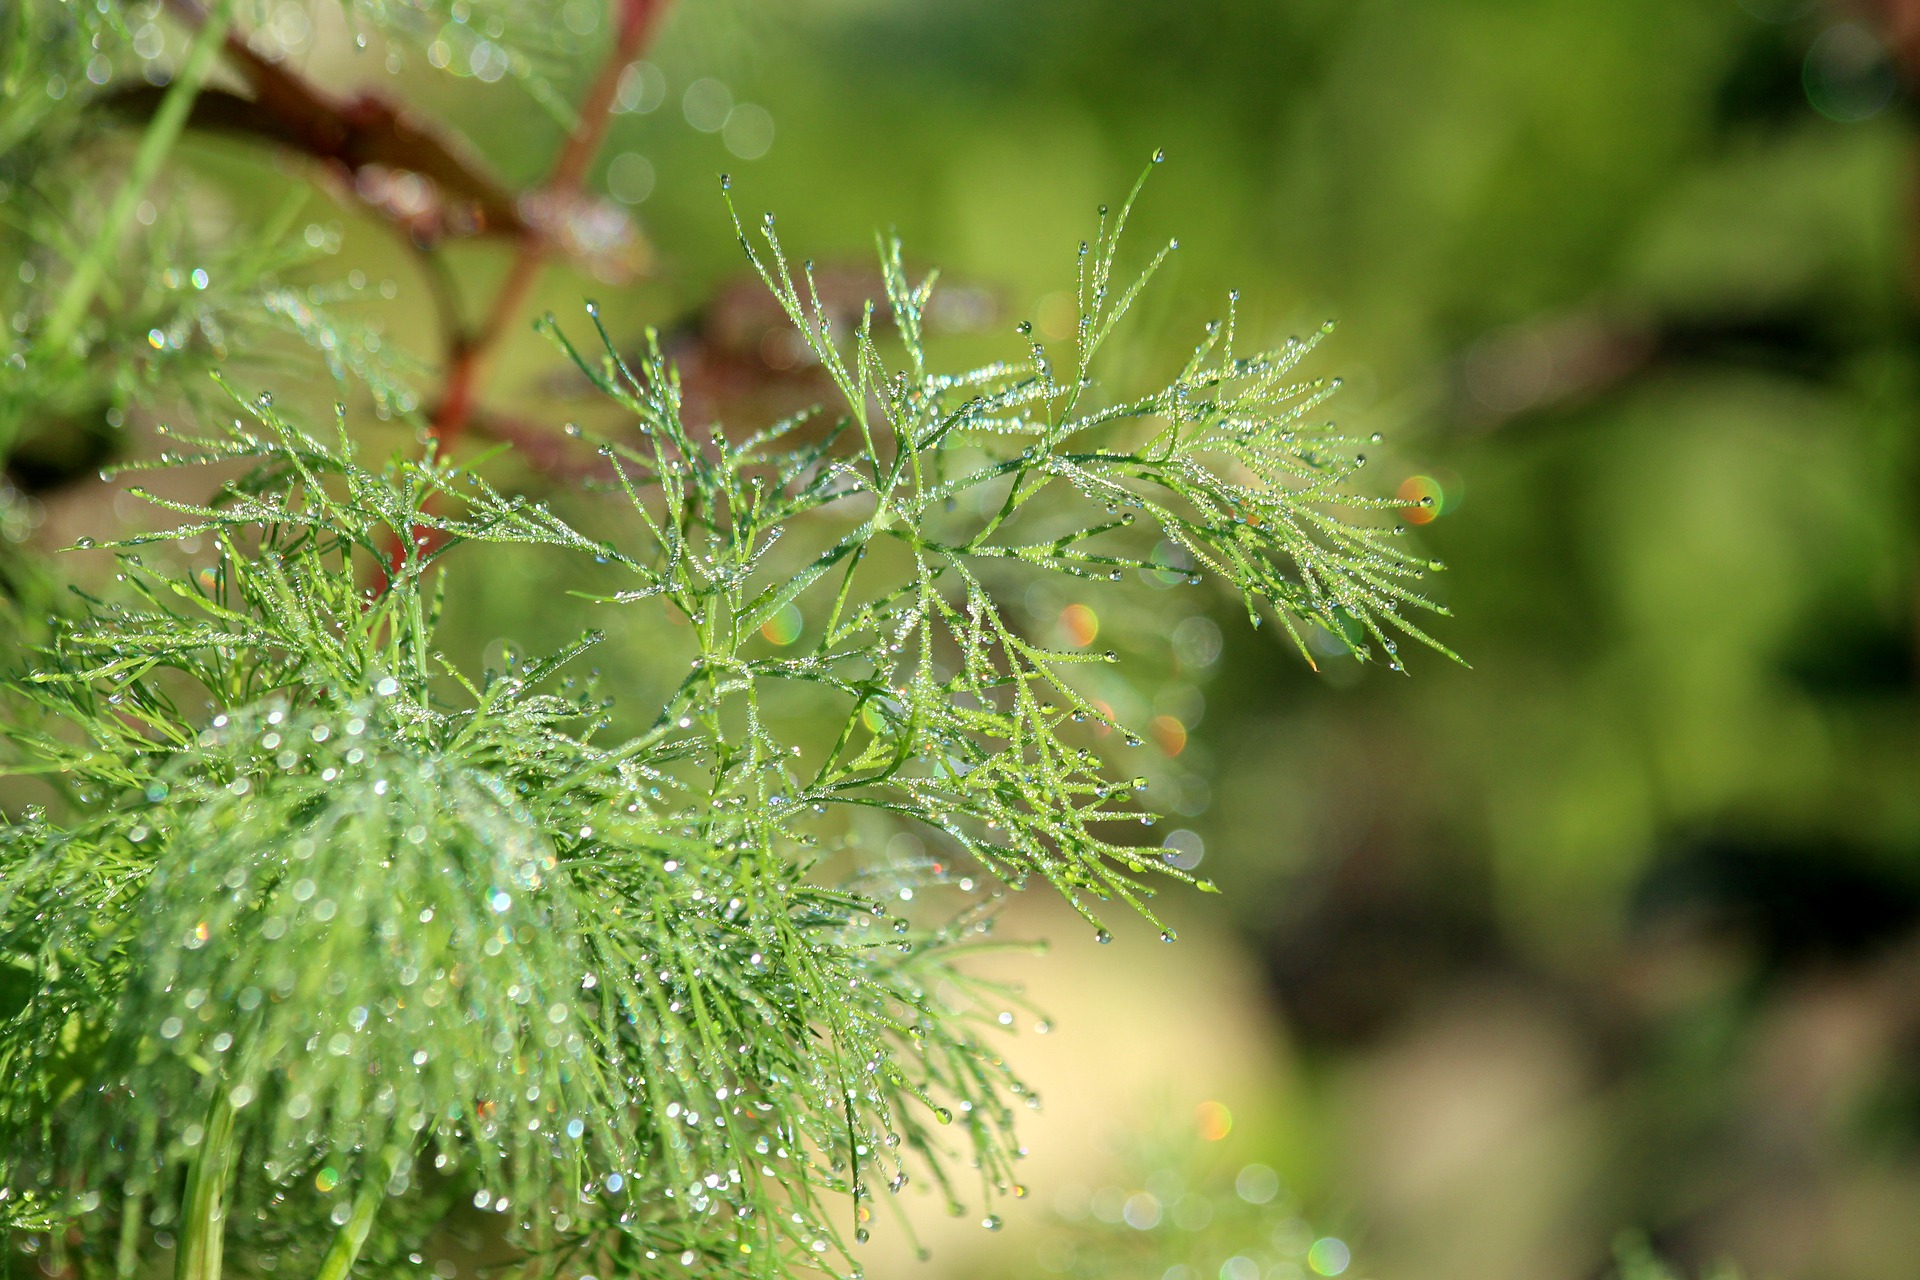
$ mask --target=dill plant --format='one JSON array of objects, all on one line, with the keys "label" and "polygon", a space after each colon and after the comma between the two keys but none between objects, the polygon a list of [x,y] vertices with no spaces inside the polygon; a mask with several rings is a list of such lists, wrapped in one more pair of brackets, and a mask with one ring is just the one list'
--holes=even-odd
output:
[{"label": "dill plant", "polygon": [[[686,421],[677,373],[654,336],[628,356],[598,321],[541,324],[626,421],[600,439],[601,498],[580,518],[498,487],[437,416],[424,454],[369,461],[341,410],[318,426],[220,372],[150,467],[206,471],[204,502],[146,493],[160,527],[92,550],[115,557],[111,582],[35,619],[1,719],[12,772],[38,777],[56,797],[0,831],[0,1219],[56,1275],[403,1275],[456,1255],[536,1277],[853,1270],[874,1208],[915,1178],[997,1226],[991,1201],[1016,1187],[1014,1113],[1028,1093],[998,1047],[998,1012],[1020,996],[973,973],[1004,886],[1050,885],[1105,939],[1110,910],[1152,914],[1156,879],[1191,879],[1140,837],[1139,783],[1120,766],[1130,734],[1089,690],[1118,655],[1048,646],[1006,604],[1036,576],[1122,592],[1158,540],[1179,546],[1190,581],[1215,580],[1301,643],[1310,626],[1395,669],[1429,563],[1397,540],[1390,501],[1354,489],[1364,446],[1313,415],[1335,386],[1300,371],[1320,335],[1244,350],[1233,304],[1157,391],[1112,397],[1100,385],[1102,348],[1174,245],[1128,276],[1117,270],[1130,196],[1078,251],[1073,336],[1052,350],[1030,332],[1005,362],[941,373],[922,333],[935,279],[910,280],[897,242],[879,246],[885,294],[844,331],[766,221],[736,228],[743,251],[837,393],[836,404],[755,429]],[[447,575],[480,574],[506,545],[551,558],[555,579],[607,583],[583,603],[616,629],[638,609],[678,620],[687,646],[667,697],[616,718],[613,689],[578,671],[601,636],[472,672],[435,640]],[[83,252],[14,353],[6,429],[127,371]],[[255,261],[230,298],[234,315],[290,320],[346,375],[389,384]],[[934,852],[910,862],[844,846],[873,830],[916,830]],[[81,42],[91,10],[36,1],[23,8]],[[382,412],[414,413],[410,396],[382,395]],[[211,340],[194,370],[231,363]]]}]

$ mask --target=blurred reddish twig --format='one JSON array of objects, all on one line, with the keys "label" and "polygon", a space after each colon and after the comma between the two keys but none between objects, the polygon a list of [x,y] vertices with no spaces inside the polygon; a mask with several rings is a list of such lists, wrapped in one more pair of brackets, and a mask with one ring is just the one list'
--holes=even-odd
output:
[{"label": "blurred reddish twig", "polygon": [[[581,104],[578,123],[562,147],[539,194],[537,203],[549,213],[520,234],[513,262],[478,327],[470,332],[456,328],[448,334],[447,368],[429,429],[434,448],[443,453],[455,447],[471,422],[489,365],[503,333],[520,313],[552,249],[552,238],[539,223],[569,214],[568,206],[579,203],[587,171],[603,142],[624,71],[647,46],[670,0],[611,0],[617,25],[615,41]],[[422,555],[434,549],[433,531],[417,526],[410,534]],[[389,571],[403,553],[397,534],[389,558]]]},{"label": "blurred reddish twig", "polygon": [[1878,16],[1885,41],[1911,83],[1920,75],[1920,0],[1867,0],[1867,7]]},{"label": "blurred reddish twig", "polygon": [[[515,196],[456,136],[411,114],[406,108],[371,93],[345,100],[319,87],[298,72],[255,51],[246,32],[236,30],[225,39],[224,54],[252,90],[252,99],[225,92],[208,93],[196,107],[196,123],[265,137],[339,167],[354,193],[402,230],[422,257],[445,332],[445,365],[440,393],[431,399],[430,446],[444,453],[454,447],[472,424],[489,367],[503,335],[520,315],[543,266],[556,251],[590,257],[622,241],[617,229],[606,235],[606,211],[584,191],[585,177],[604,140],[624,72],[650,41],[671,0],[609,0],[615,27],[614,42],[580,105],[578,117],[540,188]],[[435,249],[445,236],[512,235],[515,257],[477,324],[466,325]],[[166,0],[182,22],[197,28],[208,17],[201,0]],[[377,567],[377,590],[403,553],[402,536],[396,531],[387,564]],[[409,532],[420,551],[431,551],[435,535],[418,526]],[[122,98],[123,105],[138,106],[138,92]]]},{"label": "blurred reddish twig", "polygon": [[550,211],[549,217],[538,218],[519,237],[514,261],[480,325],[471,333],[453,334],[445,389],[435,413],[431,430],[442,451],[451,447],[465,430],[488,362],[504,330],[519,313],[552,248],[552,237],[539,225],[566,213],[566,205],[579,201],[586,173],[604,139],[623,72],[647,45],[669,0],[612,0],[618,25],[615,43],[582,102],[578,124],[564,144],[537,196],[527,198]]},{"label": "blurred reddish twig", "polygon": [[[218,89],[202,92],[189,119],[193,127],[246,134],[299,151],[338,168],[348,189],[382,214],[404,227],[417,243],[428,244],[448,236],[523,235],[530,229],[513,192],[458,135],[414,116],[405,106],[368,92],[347,99],[328,92],[292,68],[256,52],[246,32],[234,30],[224,40],[223,56],[248,85],[251,98]],[[158,101],[161,89],[139,89],[116,95],[115,105],[136,115]],[[167,0],[171,10],[191,27],[201,25],[207,14],[199,0]]]}]

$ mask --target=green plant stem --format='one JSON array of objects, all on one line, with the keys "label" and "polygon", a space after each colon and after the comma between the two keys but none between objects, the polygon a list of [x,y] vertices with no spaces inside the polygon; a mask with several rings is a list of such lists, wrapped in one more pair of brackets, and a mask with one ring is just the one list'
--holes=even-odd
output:
[{"label": "green plant stem", "polygon": [[118,1280],[131,1280],[137,1268],[141,1226],[145,1211],[145,1190],[133,1190],[128,1193],[125,1200],[116,1256],[114,1274]]},{"label": "green plant stem", "polygon": [[377,1161],[356,1195],[349,1218],[339,1229],[316,1275],[316,1280],[346,1280],[364,1244],[380,1206],[387,1196],[387,1187],[398,1167],[402,1154],[399,1147],[389,1147]]},{"label": "green plant stem", "polygon": [[225,1217],[225,1194],[230,1175],[234,1114],[223,1089],[218,1091],[208,1111],[201,1147],[190,1172],[184,1194],[174,1280],[219,1280],[222,1270]]},{"label": "green plant stem", "polygon": [[104,216],[101,227],[78,262],[51,311],[40,346],[56,358],[67,353],[130,219],[182,132],[195,99],[210,72],[232,20],[232,0],[225,0],[213,7],[191,43],[185,61],[145,131],[129,171]]}]

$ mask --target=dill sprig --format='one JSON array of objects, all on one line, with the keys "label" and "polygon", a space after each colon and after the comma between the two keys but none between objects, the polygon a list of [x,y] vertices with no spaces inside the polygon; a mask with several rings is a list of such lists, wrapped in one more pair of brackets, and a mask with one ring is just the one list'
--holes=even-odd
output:
[{"label": "dill sprig", "polygon": [[[939,374],[921,332],[935,280],[909,281],[898,242],[881,243],[886,298],[838,333],[807,264],[795,270],[768,219],[740,244],[838,392],[839,404],[747,433],[690,425],[657,337],[629,358],[600,325],[591,359],[549,317],[546,329],[631,422],[596,441],[610,477],[595,533],[439,454],[367,466],[345,425],[317,434],[223,382],[226,408],[152,464],[224,477],[205,504],[144,493],[170,526],[114,544],[116,582],[61,621],[14,685],[5,731],[23,762],[63,793],[0,837],[0,949],[9,965],[0,1025],[0,1207],[15,1228],[117,1240],[123,1271],[165,1232],[186,1275],[269,1269],[297,1256],[331,1277],[384,1262],[487,1214],[532,1275],[653,1273],[667,1260],[759,1275],[848,1266],[880,1192],[924,1175],[949,1202],[1013,1188],[1015,1103],[1028,1096],[993,1039],[1019,993],[973,976],[1002,886],[1050,883],[1102,934],[1113,902],[1151,919],[1155,880],[1190,876],[1128,835],[1151,817],[1092,731],[1125,728],[1086,689],[1087,670],[1119,656],[1046,645],[1006,607],[1023,580],[1053,576],[1116,591],[1162,538],[1299,642],[1313,624],[1392,664],[1428,563],[1397,545],[1382,502],[1354,492],[1358,444],[1310,416],[1334,387],[1299,372],[1319,336],[1243,355],[1231,305],[1165,387],[1143,396],[1103,398],[1100,350],[1173,246],[1116,284],[1128,199],[1078,254],[1080,317],[1068,352],[1026,337],[1017,359]],[[636,721],[615,721],[597,680],[571,674],[601,636],[475,674],[443,654],[435,638],[446,575],[485,571],[489,543],[537,547],[619,580],[581,608],[663,611],[687,624],[693,655],[677,687]],[[913,864],[836,850],[872,824],[917,830],[937,854]],[[946,913],[900,907],[920,888],[949,895]],[[183,570],[167,548],[188,539],[212,559]]]}]

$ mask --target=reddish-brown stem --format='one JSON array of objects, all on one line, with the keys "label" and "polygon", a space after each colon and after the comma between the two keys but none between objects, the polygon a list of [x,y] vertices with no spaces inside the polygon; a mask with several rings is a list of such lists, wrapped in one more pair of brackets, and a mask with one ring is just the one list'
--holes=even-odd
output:
[{"label": "reddish-brown stem", "polygon": [[[481,322],[470,333],[454,330],[448,334],[447,373],[428,429],[435,449],[444,455],[458,444],[470,424],[500,339],[520,315],[552,249],[553,237],[535,224],[518,237],[514,257]],[[647,45],[667,7],[668,0],[611,0],[618,26],[614,43],[581,103],[578,120],[551,167],[540,195],[558,210],[580,194],[587,172],[604,141],[622,76]],[[410,534],[421,555],[429,554],[439,543],[433,531],[417,525]],[[396,535],[384,573],[391,573],[404,559],[405,551]]]},{"label": "reddish-brown stem", "polygon": [[[229,35],[224,52],[255,92],[251,103],[234,98],[227,115],[209,122],[261,133],[358,173],[364,166],[385,163],[425,174],[464,202],[461,230],[512,233],[516,251],[479,324],[466,326],[443,277],[434,279],[446,350],[442,387],[428,427],[433,447],[443,455],[459,443],[476,414],[479,398],[502,337],[520,316],[548,258],[565,240],[564,221],[581,197],[586,176],[603,143],[624,72],[651,40],[671,0],[609,0],[616,27],[613,45],[581,101],[577,121],[559,151],[541,188],[515,202],[456,141],[411,118],[403,109],[368,95],[352,101],[338,100],[289,69],[259,56],[239,31]],[[445,229],[439,219],[409,228],[410,238],[435,271],[434,242]],[[385,563],[376,567],[377,591],[406,556],[403,537],[396,531]],[[198,26],[207,19],[201,0],[165,0],[188,25]],[[440,542],[431,530],[417,525],[409,534],[421,554],[430,553]]]},{"label": "reddish-brown stem", "polygon": [[[457,337],[449,355],[448,377],[430,430],[444,453],[463,435],[491,358],[503,333],[521,312],[551,250],[551,238],[531,228],[519,237],[513,261],[484,318],[469,338]],[[614,45],[582,101],[577,124],[554,161],[542,190],[549,201],[563,201],[579,194],[588,169],[604,141],[622,74],[648,43],[668,0],[612,0],[619,24]]]},{"label": "reddish-brown stem", "polygon": [[[446,238],[485,235],[520,237],[531,232],[513,192],[463,138],[374,93],[340,96],[307,78],[289,64],[264,57],[251,46],[247,32],[231,29],[223,42],[224,58],[247,84],[250,98],[212,88],[199,95],[190,122],[195,127],[256,137],[299,151],[337,169],[346,185],[383,216],[400,223],[411,239],[427,245]],[[414,175],[427,181],[425,198],[409,204],[381,201],[364,179],[379,172]],[[114,104],[124,112],[150,112],[159,90],[134,89],[115,95]],[[203,0],[166,0],[171,11],[188,27],[199,28],[208,18]]]}]

